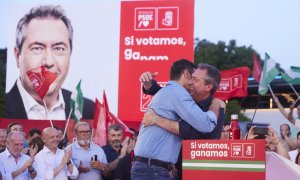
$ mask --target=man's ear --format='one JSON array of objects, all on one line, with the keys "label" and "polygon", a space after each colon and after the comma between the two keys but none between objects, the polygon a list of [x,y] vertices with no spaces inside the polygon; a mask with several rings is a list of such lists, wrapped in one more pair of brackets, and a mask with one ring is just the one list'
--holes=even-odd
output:
[{"label": "man's ear", "polygon": [[183,75],[184,73],[184,78],[186,79],[190,79],[191,77],[191,75],[187,69],[185,69]]},{"label": "man's ear", "polygon": [[212,90],[213,86],[213,84],[211,83],[204,85],[206,86],[206,90],[209,92]]},{"label": "man's ear", "polygon": [[16,61],[17,66],[19,69],[19,61],[20,55],[20,51],[16,46],[14,49],[14,54]]}]

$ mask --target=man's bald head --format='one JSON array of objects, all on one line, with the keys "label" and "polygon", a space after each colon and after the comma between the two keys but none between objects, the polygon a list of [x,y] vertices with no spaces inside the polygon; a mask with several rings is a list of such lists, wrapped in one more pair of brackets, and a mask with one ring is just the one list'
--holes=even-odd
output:
[{"label": "man's bald head", "polygon": [[43,141],[44,142],[46,147],[50,150],[54,152],[56,151],[59,141],[59,135],[57,129],[50,127],[43,129],[42,137]]}]

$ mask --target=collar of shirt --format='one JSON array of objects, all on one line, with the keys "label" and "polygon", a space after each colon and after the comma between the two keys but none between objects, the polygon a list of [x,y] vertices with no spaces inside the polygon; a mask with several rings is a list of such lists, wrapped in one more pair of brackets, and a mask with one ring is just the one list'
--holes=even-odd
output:
[{"label": "collar of shirt", "polygon": [[43,149],[40,151],[42,151],[46,154],[51,153],[52,154],[56,154],[57,153],[59,148],[57,148],[55,153],[53,152],[48,148],[44,145]]},{"label": "collar of shirt", "polygon": [[122,148],[122,144],[119,151],[117,151],[114,149],[113,148],[110,143],[106,143],[108,144],[106,145],[108,150],[114,152],[120,153],[120,152]]},{"label": "collar of shirt", "polygon": [[179,86],[183,88],[184,88],[184,87],[180,85],[177,81],[171,80],[167,82],[167,85],[170,85]]},{"label": "collar of shirt", "polygon": [[199,102],[198,104],[203,111],[208,111],[208,110],[213,98],[214,97],[210,96],[209,97]]},{"label": "collar of shirt", "polygon": [[[41,105],[34,99],[33,98],[25,89],[21,83],[20,79],[18,79],[17,82],[17,86],[21,95],[26,113],[28,114],[29,111],[34,110],[45,110],[45,107]],[[53,111],[58,108],[66,109],[65,108],[65,103],[63,97],[62,92],[60,89],[59,94],[58,101],[56,102],[52,108],[48,110],[49,112]]]},{"label": "collar of shirt", "polygon": [[[5,148],[7,149],[3,152],[5,156],[5,157],[10,158],[10,157],[14,158],[12,154],[9,152],[8,148]],[[20,158],[23,154],[24,153],[20,153],[19,157],[17,158]]]},{"label": "collar of shirt", "polygon": [[[74,148],[79,149],[85,149],[83,148],[79,145],[78,141],[75,141],[74,144]],[[96,145],[92,142],[90,142],[89,148],[85,151],[87,151],[93,148],[93,146],[94,146]]]}]

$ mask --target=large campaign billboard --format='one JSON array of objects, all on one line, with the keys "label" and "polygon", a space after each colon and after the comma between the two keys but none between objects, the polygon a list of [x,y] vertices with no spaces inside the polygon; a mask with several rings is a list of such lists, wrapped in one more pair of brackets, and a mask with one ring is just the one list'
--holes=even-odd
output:
[{"label": "large campaign billboard", "polygon": [[[30,69],[23,68],[17,59],[15,51],[17,35],[16,33],[18,21],[33,7],[37,7],[41,5],[59,5],[65,11],[66,15],[70,20],[73,27],[73,43],[70,57],[70,61],[66,68],[67,72],[65,78],[62,82],[61,88],[71,91],[74,91],[77,84],[81,79],[81,88],[84,96],[92,101],[96,98],[102,100],[102,93],[105,89],[111,111],[125,121],[140,121],[143,114],[149,102],[151,97],[143,95],[141,91],[141,84],[139,81],[139,77],[143,71],[159,72],[158,80],[159,84],[163,85],[168,81],[169,69],[171,64],[176,60],[182,58],[193,60],[193,40],[194,18],[194,0],[180,1],[181,0],[143,1],[138,0],[134,1],[129,0],[123,1],[118,0],[110,1],[69,1],[65,0],[59,1],[46,1],[38,2],[27,0],[29,1],[14,1],[6,2],[2,7],[1,15],[7,19],[4,23],[3,29],[5,36],[1,40],[7,44],[7,66],[6,93],[8,93],[15,87],[20,88],[20,83],[17,87],[17,79],[21,79],[22,86],[22,73]],[[21,97],[24,105],[24,99],[21,91]],[[36,66],[43,65],[37,63]],[[25,106],[25,111],[28,111]]]},{"label": "large campaign billboard", "polygon": [[171,64],[178,59],[184,59],[193,60],[193,41],[194,13],[194,0],[188,0],[184,1],[178,0],[168,1],[122,1],[121,6],[120,47],[119,86],[119,91],[118,114],[121,119],[132,121],[141,121],[144,113],[152,97],[143,93],[141,84],[137,79],[144,71],[158,72],[157,80],[161,86],[164,86],[169,79],[169,72]]}]

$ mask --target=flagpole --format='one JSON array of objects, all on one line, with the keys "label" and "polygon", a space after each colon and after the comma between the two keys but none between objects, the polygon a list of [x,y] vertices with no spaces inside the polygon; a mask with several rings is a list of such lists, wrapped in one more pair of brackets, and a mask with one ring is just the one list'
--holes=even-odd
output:
[{"label": "flagpole", "polygon": [[297,96],[299,99],[299,95],[294,88],[292,84],[288,83],[289,85]]},{"label": "flagpole", "polygon": [[68,126],[71,114],[73,110],[73,108],[71,108],[70,113],[69,113],[67,121],[66,126],[64,130],[63,137],[65,137]]},{"label": "flagpole", "polygon": [[270,85],[269,83],[268,86],[272,95],[273,97],[274,95],[273,91]]},{"label": "flagpole", "polygon": [[[297,96],[299,99],[299,95],[295,89],[292,84],[288,83],[289,85]],[[281,76],[283,76],[283,73],[281,71]]]},{"label": "flagpole", "polygon": [[94,132],[94,128],[92,128],[91,139],[92,142],[94,142],[93,139]]},{"label": "flagpole", "polygon": [[[45,107],[46,112],[45,113],[46,119],[48,119],[48,109],[45,101],[43,98],[43,102]],[[49,119],[52,129],[54,127],[51,119]]]}]

